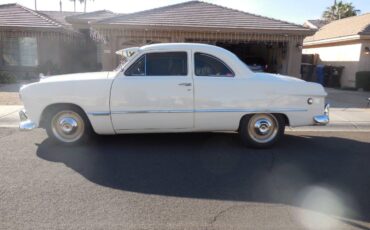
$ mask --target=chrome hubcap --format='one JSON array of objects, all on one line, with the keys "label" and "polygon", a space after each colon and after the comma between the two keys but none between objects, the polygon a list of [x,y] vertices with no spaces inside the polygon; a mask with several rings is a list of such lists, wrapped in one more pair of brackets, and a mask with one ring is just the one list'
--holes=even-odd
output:
[{"label": "chrome hubcap", "polygon": [[256,114],[250,118],[248,125],[248,131],[250,135],[251,138],[255,141],[259,143],[266,143],[274,139],[276,136],[278,132],[278,123],[275,117],[269,114]]},{"label": "chrome hubcap", "polygon": [[52,131],[56,138],[63,142],[72,142],[76,141],[81,138],[84,132],[84,128],[85,128],[83,120],[79,114],[73,111],[61,111],[54,116],[52,120]]},{"label": "chrome hubcap", "polygon": [[77,129],[78,128],[78,124],[76,120],[75,119],[70,117],[66,117],[66,118],[61,119],[59,125],[60,125],[60,129],[66,134],[70,134],[74,133]]},{"label": "chrome hubcap", "polygon": [[261,119],[259,120],[254,124],[255,132],[259,134],[260,135],[267,135],[270,130],[272,126],[272,124],[269,120],[265,119]]}]

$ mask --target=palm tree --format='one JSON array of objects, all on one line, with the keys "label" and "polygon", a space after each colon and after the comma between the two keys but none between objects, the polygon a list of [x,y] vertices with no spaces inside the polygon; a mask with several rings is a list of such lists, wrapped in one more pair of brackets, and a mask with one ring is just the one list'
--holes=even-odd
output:
[{"label": "palm tree", "polygon": [[343,3],[343,1],[341,0],[338,2],[335,0],[333,5],[327,8],[324,12],[322,16],[323,20],[330,22],[336,20],[337,20],[348,17],[355,16],[360,13],[360,10],[354,8],[356,7],[351,3]]},{"label": "palm tree", "polygon": [[[84,12],[86,12],[87,6],[87,0],[79,0],[80,3],[84,3]],[[90,1],[95,1],[93,0],[92,0]]]},{"label": "palm tree", "polygon": [[[81,5],[83,2],[84,6],[84,12],[86,12],[87,4],[87,0],[78,0],[80,3]],[[76,0],[69,0],[72,1],[74,4],[74,12],[76,12]],[[91,0],[93,1],[95,0]]]},{"label": "palm tree", "polygon": [[76,0],[71,0],[69,1],[73,1],[74,5],[74,12],[76,12]]}]

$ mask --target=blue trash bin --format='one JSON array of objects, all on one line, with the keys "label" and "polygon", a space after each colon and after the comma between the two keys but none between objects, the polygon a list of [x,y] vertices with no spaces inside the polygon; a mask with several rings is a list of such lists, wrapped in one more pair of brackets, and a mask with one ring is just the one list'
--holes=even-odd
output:
[{"label": "blue trash bin", "polygon": [[326,66],[322,65],[317,65],[316,68],[316,75],[317,77],[316,82],[317,82],[324,86],[324,67]]}]

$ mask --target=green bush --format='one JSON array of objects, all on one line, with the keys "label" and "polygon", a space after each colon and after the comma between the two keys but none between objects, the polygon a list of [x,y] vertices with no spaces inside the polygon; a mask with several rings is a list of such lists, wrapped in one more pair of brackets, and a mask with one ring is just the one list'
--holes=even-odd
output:
[{"label": "green bush", "polygon": [[9,84],[18,82],[17,81],[17,80],[16,76],[11,73],[7,72],[0,72],[0,83],[5,84]]},{"label": "green bush", "polygon": [[367,91],[370,91],[370,71],[361,71],[356,73],[356,88],[359,89],[361,88]]}]

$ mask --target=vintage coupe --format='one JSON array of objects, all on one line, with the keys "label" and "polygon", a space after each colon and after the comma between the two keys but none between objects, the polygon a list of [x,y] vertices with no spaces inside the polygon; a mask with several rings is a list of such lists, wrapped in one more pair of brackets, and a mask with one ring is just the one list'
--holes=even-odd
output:
[{"label": "vintage coupe", "polygon": [[156,44],[122,50],[117,52],[125,57],[126,62],[114,71],[108,72],[73,74],[48,77],[37,82],[20,87],[20,95],[25,107],[20,113],[20,129],[29,130],[38,127],[45,128],[50,138],[59,142],[69,144],[80,142],[87,139],[92,133],[106,134],[180,132],[238,131],[244,144],[254,147],[268,147],[275,143],[284,133],[285,126],[325,125],[329,122],[328,111],[329,107],[324,105],[326,93],[321,85],[286,76],[264,73],[254,73],[234,54],[219,47],[203,44],[181,43],[171,43],[167,44]]}]

